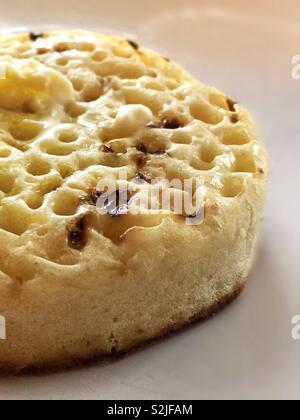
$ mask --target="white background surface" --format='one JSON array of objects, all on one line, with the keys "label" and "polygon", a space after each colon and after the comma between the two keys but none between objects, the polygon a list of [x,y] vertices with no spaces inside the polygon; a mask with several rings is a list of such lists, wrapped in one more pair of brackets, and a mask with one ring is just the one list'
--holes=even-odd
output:
[{"label": "white background surface", "polygon": [[10,0],[1,4],[0,27],[4,30],[16,27],[46,28],[63,25],[136,35],[139,42],[172,57],[204,81],[220,88],[252,110],[265,136],[272,163],[271,185],[265,220],[260,256],[254,269],[248,287],[240,300],[214,319],[152,346],[112,364],[98,365],[73,371],[40,376],[0,378],[0,399],[177,399],[274,398],[279,399],[300,398],[300,341],[293,341],[291,334],[291,318],[300,312],[300,276],[299,272],[300,204],[299,190],[300,172],[300,82],[291,78],[291,57],[300,53],[300,5],[298,0],[254,0],[250,1],[230,0],[129,0],[71,0],[44,2],[40,0]]}]

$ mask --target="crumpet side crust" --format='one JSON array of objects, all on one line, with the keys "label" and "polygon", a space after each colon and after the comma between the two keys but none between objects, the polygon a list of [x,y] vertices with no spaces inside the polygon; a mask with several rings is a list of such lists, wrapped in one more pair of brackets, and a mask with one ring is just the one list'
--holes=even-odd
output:
[{"label": "crumpet side crust", "polygon": [[183,323],[171,325],[165,328],[156,336],[138,344],[121,351],[115,351],[109,355],[99,352],[100,353],[82,355],[78,356],[73,356],[69,359],[53,361],[45,361],[45,363],[30,365],[21,370],[17,370],[15,366],[3,365],[0,364],[0,373],[5,375],[18,374],[41,374],[84,366],[107,361],[112,362],[128,355],[145,347],[163,338],[173,335],[182,331],[183,330],[210,319],[215,316],[236,300],[243,293],[247,279],[245,278],[236,288],[235,290],[226,296],[221,298],[208,308],[193,316]]}]

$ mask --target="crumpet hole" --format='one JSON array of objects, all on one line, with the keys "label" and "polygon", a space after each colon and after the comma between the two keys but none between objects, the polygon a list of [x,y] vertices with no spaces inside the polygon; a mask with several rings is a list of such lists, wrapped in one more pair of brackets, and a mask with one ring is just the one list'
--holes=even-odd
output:
[{"label": "crumpet hole", "polygon": [[40,176],[48,174],[51,170],[51,167],[49,163],[42,159],[38,157],[35,157],[34,159],[33,157],[28,167],[27,168],[27,172],[32,175],[35,176]]},{"label": "crumpet hole", "polygon": [[73,130],[65,130],[59,133],[59,141],[63,142],[64,143],[70,143],[74,142],[78,140],[78,134]]},{"label": "crumpet hole", "polygon": [[101,97],[103,93],[103,89],[101,85],[97,84],[91,84],[93,85],[88,85],[83,89],[82,96],[82,101],[88,103],[93,102],[97,100]]},{"label": "crumpet hole", "polygon": [[246,132],[242,127],[236,127],[231,127],[226,129],[223,134],[222,139],[223,144],[228,145],[243,145],[249,143],[250,141],[249,135]]},{"label": "crumpet hole", "polygon": [[12,191],[14,187],[15,183],[15,179],[13,175],[6,173],[0,173],[0,190],[6,194],[10,194]]},{"label": "crumpet hole", "polygon": [[162,104],[157,100],[157,95],[152,95],[141,90],[135,89],[137,90],[128,90],[124,92],[126,103],[129,105],[133,105],[137,104],[139,105],[143,105],[151,110],[154,115],[158,115],[162,108]]},{"label": "crumpet hole", "polygon": [[211,94],[209,98],[209,101],[212,105],[222,109],[228,111],[228,107],[227,98],[220,94],[214,93],[215,94]]},{"label": "crumpet hole", "polygon": [[27,231],[30,224],[30,218],[28,213],[26,212],[19,206],[7,205],[9,206],[3,206],[0,210],[0,229],[1,229],[14,234],[20,236]]},{"label": "crumpet hole", "polygon": [[[101,158],[100,164],[111,168],[120,168],[124,167],[128,164],[128,160],[126,157],[118,155],[117,156],[113,154],[104,154]],[[82,168],[83,170],[86,166],[86,164],[83,164],[85,165]]]},{"label": "crumpet hole", "polygon": [[50,178],[42,179],[42,180],[39,185],[39,190],[40,194],[45,195],[50,193],[56,190],[61,186],[62,182],[61,178],[57,175]]},{"label": "crumpet hole", "polygon": [[11,156],[12,151],[9,149],[0,149],[0,158],[9,158],[7,157]]},{"label": "crumpet hole", "polygon": [[71,176],[75,172],[74,168],[67,164],[60,164],[58,168],[58,170],[62,178],[65,179]]},{"label": "crumpet hole", "polygon": [[191,144],[193,140],[192,136],[190,134],[178,131],[176,131],[172,134],[171,139],[171,140],[173,143],[180,144]]},{"label": "crumpet hole", "polygon": [[64,66],[68,65],[69,61],[69,58],[65,56],[63,56],[59,57],[56,61],[56,64],[60,66]]},{"label": "crumpet hole", "polygon": [[232,171],[238,173],[256,173],[256,169],[257,169],[255,161],[253,155],[249,152],[244,152],[236,153],[235,156],[235,163]]},{"label": "crumpet hole", "polygon": [[78,51],[87,52],[91,53],[94,52],[96,47],[95,44],[87,42],[80,42],[76,47],[76,48]]},{"label": "crumpet hole", "polygon": [[198,157],[194,157],[196,158],[193,158],[190,164],[192,168],[193,168],[200,171],[209,171],[214,168],[214,166],[213,162],[206,162],[202,160]]},{"label": "crumpet hole", "polygon": [[74,90],[75,90],[79,92],[82,91],[84,84],[83,80],[79,78],[74,78],[72,79],[72,83]]},{"label": "crumpet hole", "polygon": [[202,121],[207,124],[215,125],[220,123],[223,119],[223,115],[212,107],[205,103],[198,101],[197,102],[193,102],[190,106],[190,112],[193,118]]},{"label": "crumpet hole", "polygon": [[78,104],[72,104],[67,111],[72,118],[77,118],[81,116],[86,113],[87,110],[84,105]]},{"label": "crumpet hole", "polygon": [[177,89],[180,85],[180,84],[177,80],[173,79],[168,79],[167,82],[167,87],[169,90],[173,90]]},{"label": "crumpet hole", "polygon": [[61,216],[70,216],[75,215],[79,206],[81,201],[79,197],[70,192],[63,191],[59,191],[56,195],[55,200],[53,207],[53,210],[56,215]]},{"label": "crumpet hole", "polygon": [[51,140],[48,141],[41,144],[41,150],[46,153],[50,155],[57,156],[65,156],[69,155],[74,152],[74,148],[70,145],[61,143],[59,144]]},{"label": "crumpet hole", "polygon": [[27,205],[30,209],[35,210],[39,209],[43,205],[44,199],[43,197],[37,194],[33,195],[32,195],[26,198],[25,201]]},{"label": "crumpet hole", "polygon": [[216,145],[210,144],[204,144],[202,147],[201,153],[201,157],[202,161],[207,162],[205,163],[210,163],[214,161],[216,157],[222,155],[223,153],[222,149]]},{"label": "crumpet hole", "polygon": [[240,195],[244,190],[244,181],[243,179],[238,177],[231,176],[229,177],[224,178],[223,183],[223,187],[221,191],[222,196],[228,198],[234,198]]},{"label": "crumpet hole", "polygon": [[186,99],[186,95],[185,93],[181,91],[178,91],[174,93],[175,97],[180,101],[184,101]]},{"label": "crumpet hole", "polygon": [[23,141],[27,141],[32,140],[39,136],[40,133],[42,132],[43,128],[42,124],[30,121],[24,121],[21,123],[16,125],[10,129],[10,132],[13,137],[17,140]]},{"label": "crumpet hole", "polygon": [[75,50],[83,52],[87,52],[91,53],[95,50],[95,46],[93,43],[85,42],[60,42],[56,44],[54,48],[56,52],[61,53],[68,51]]},{"label": "crumpet hole", "polygon": [[41,227],[37,230],[37,235],[40,237],[46,237],[49,233],[48,228],[43,226]]},{"label": "crumpet hole", "polygon": [[103,50],[98,50],[96,51],[95,51],[91,58],[92,58],[93,61],[100,62],[105,60],[108,56],[109,55],[107,51]]},{"label": "crumpet hole", "polygon": [[154,80],[151,80],[145,83],[145,88],[148,89],[158,91],[164,91],[166,90],[165,86],[160,83],[159,82]]}]

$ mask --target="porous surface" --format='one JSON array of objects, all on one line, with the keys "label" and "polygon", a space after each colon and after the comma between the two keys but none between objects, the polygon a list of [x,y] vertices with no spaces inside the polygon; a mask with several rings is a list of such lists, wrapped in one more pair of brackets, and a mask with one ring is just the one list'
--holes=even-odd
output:
[{"label": "porous surface", "polygon": [[[218,302],[236,293],[243,285],[252,263],[267,188],[268,166],[266,154],[250,115],[244,108],[217,90],[202,84],[166,58],[140,47],[134,42],[111,36],[74,31],[0,37],[0,46],[0,80],[0,314],[6,318],[7,339],[0,341],[0,367],[20,370],[39,365],[58,364],[99,354],[121,352],[153,338],[202,314],[209,314]],[[153,211],[137,214],[123,214],[116,208],[114,214],[100,215],[96,208],[97,186],[101,179],[117,180],[121,170],[126,172],[129,185],[136,180],[201,180],[205,191],[205,217],[203,223],[193,226],[187,225],[185,217]]]}]

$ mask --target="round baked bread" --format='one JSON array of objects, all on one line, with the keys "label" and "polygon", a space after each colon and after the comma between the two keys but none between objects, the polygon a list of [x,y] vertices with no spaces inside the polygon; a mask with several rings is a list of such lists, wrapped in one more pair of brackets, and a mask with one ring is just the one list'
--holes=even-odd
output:
[{"label": "round baked bread", "polygon": [[[237,296],[244,286],[253,260],[267,187],[268,169],[267,156],[249,113],[241,106],[214,88],[203,85],[165,57],[140,47],[135,42],[117,37],[80,31],[0,36],[0,319],[1,323],[0,368],[16,370],[64,365],[98,356],[121,353],[211,314]],[[117,205],[105,214],[99,211],[97,201],[104,192],[97,187],[101,180],[118,180],[121,170],[127,174],[127,186],[139,179],[152,188],[152,181],[192,180],[202,183],[204,218],[198,223],[193,223],[199,214],[166,212],[159,208],[130,213]]]}]

